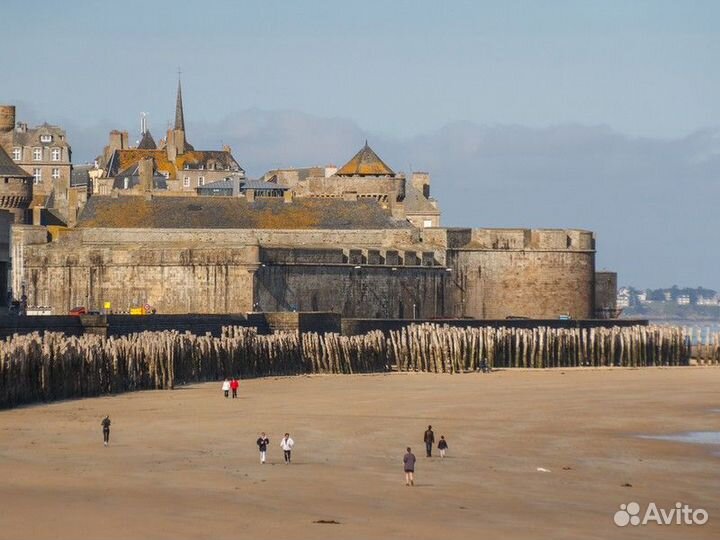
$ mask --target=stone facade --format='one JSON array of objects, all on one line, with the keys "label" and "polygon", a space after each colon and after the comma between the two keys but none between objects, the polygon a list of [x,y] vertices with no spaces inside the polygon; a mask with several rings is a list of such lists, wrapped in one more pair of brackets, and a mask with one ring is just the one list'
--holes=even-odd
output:
[{"label": "stone facade", "polygon": [[[594,315],[594,240],[591,232],[572,230],[417,229],[412,227],[387,228],[394,218],[378,229],[366,221],[366,211],[344,216],[352,221],[346,229],[333,228],[333,221],[321,221],[314,229],[284,229],[280,227],[242,228],[242,219],[233,230],[222,216],[217,228],[145,228],[129,223],[108,228],[98,221],[104,214],[100,212],[82,217],[77,228],[58,231],[49,244],[42,227],[26,227],[24,238],[18,240],[16,281],[26,284],[29,305],[50,305],[55,313],[63,313],[79,304],[96,310],[109,301],[117,312],[148,303],[160,313],[240,313],[248,311],[331,311],[346,317],[411,319],[464,317],[500,319],[510,316],[553,318],[565,315],[586,319]],[[348,202],[327,200],[309,208],[303,203],[303,212],[327,213]],[[233,200],[243,207],[244,221],[253,208],[234,197],[220,203],[210,197],[212,204],[226,205]],[[277,208],[260,205],[255,212],[275,212]]]},{"label": "stone facade", "polygon": [[[54,189],[59,193],[65,193],[69,190],[72,167],[71,160],[71,148],[67,140],[66,133],[62,128],[45,123],[33,128],[22,122],[15,123],[14,106],[2,106],[2,116],[4,128],[0,126],[0,143],[13,160],[17,164],[33,177],[33,196],[38,205],[43,205]],[[12,121],[14,125],[9,131],[6,126]]]}]

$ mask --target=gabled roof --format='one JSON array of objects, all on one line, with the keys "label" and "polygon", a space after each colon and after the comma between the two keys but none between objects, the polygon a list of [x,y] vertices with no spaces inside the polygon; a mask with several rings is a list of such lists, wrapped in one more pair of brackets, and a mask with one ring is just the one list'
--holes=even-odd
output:
[{"label": "gabled roof", "polygon": [[137,147],[139,149],[157,149],[157,146],[149,130],[144,132],[140,141]]},{"label": "gabled roof", "polygon": [[0,176],[4,177],[21,178],[31,178],[32,176],[16,164],[0,145]]},{"label": "gabled roof", "polygon": [[174,163],[169,160],[166,150],[133,148],[131,149],[115,150],[109,161],[107,176],[113,177],[138,163],[143,158],[152,158],[157,171],[168,174],[169,178],[173,179],[177,178],[178,172],[183,170],[187,164],[188,169],[196,169],[200,164],[208,171],[208,162],[214,162],[217,170],[228,170],[234,172],[244,172],[230,152],[224,151],[203,151],[193,150],[177,156]]},{"label": "gabled roof", "polygon": [[335,173],[339,176],[395,176],[394,171],[380,159],[378,155],[371,149],[366,141],[364,147],[349,161]]},{"label": "gabled roof", "polygon": [[156,196],[149,199],[141,195],[113,197],[100,195],[90,197],[78,219],[77,227],[83,228],[239,229],[407,229],[412,226],[405,220],[395,218],[375,200],[346,201],[339,199],[325,199],[297,198],[288,204],[281,198],[262,198],[251,202],[243,197],[190,197]]},{"label": "gabled roof", "polygon": [[417,189],[411,185],[406,185],[404,204],[406,214],[423,214],[440,215],[440,210],[433,203],[435,199],[428,199]]}]

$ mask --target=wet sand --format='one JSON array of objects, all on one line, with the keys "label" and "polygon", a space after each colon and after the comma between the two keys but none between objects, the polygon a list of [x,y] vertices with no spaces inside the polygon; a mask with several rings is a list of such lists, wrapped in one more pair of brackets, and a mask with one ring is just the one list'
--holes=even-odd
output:
[{"label": "wet sand", "polygon": [[[242,381],[239,400],[223,399],[219,383],[33,406],[0,413],[0,539],[101,538],[260,538],[271,539],[342,538],[474,539],[517,538],[720,538],[720,459],[717,447],[638,438],[635,434],[671,434],[683,431],[719,431],[720,368],[696,368],[517,371],[459,375],[404,374],[300,377]],[[671,509],[677,500],[708,511],[711,520],[703,526],[666,526],[616,527],[612,519],[620,504],[633,501]],[[421,436],[428,423],[448,439],[448,458],[425,458]],[[418,456],[416,488],[405,488],[401,460],[408,444]],[[296,443],[292,466],[283,465],[279,442],[284,431],[290,431]],[[255,441],[261,429],[270,436],[269,464],[260,466]],[[111,446],[103,448],[100,420],[107,413],[112,419]]]}]

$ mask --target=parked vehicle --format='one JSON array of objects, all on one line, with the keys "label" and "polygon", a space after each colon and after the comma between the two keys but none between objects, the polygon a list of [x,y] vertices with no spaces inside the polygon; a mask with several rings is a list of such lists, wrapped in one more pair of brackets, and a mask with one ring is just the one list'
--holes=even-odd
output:
[{"label": "parked vehicle", "polygon": [[69,315],[76,316],[86,315],[87,313],[87,309],[81,305],[70,310]]}]

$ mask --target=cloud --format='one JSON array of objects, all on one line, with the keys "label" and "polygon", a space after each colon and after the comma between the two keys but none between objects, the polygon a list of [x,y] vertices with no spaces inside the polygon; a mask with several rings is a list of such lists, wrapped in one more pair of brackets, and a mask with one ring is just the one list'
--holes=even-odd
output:
[{"label": "cloud", "polygon": [[[270,168],[333,164],[340,165],[354,155],[366,138],[383,159],[396,170],[424,170],[431,173],[433,194],[440,200],[444,225],[487,227],[582,227],[597,232],[598,266],[618,270],[620,282],[638,286],[699,285],[720,288],[716,270],[720,263],[715,232],[720,228],[717,206],[720,199],[720,129],[704,129],[678,139],[632,138],[605,126],[563,125],[538,129],[515,125],[483,126],[465,122],[449,124],[439,130],[409,138],[395,138],[366,132],[349,119],[324,118],[294,111],[267,111],[252,109],[227,116],[218,123],[194,123],[188,118],[188,139],[198,148],[218,148],[223,144],[231,145],[234,155],[253,178]],[[103,149],[110,126],[104,124],[86,128],[67,125],[76,160],[91,159]]]}]

